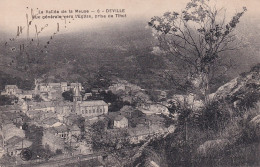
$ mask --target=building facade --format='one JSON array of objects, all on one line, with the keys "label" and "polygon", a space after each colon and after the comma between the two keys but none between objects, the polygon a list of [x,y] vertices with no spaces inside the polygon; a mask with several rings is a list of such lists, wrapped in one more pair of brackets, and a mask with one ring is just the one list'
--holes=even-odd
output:
[{"label": "building facade", "polygon": [[19,92],[20,91],[16,85],[6,85],[4,91],[0,93],[2,94],[0,95],[12,95],[16,96],[17,92],[18,94]]},{"label": "building facade", "polygon": [[108,104],[106,103],[102,100],[96,100],[92,101],[81,101],[75,102],[75,110],[76,114],[81,115],[84,117],[92,117],[101,115],[109,113],[108,112]]},{"label": "building facade", "polygon": [[125,117],[121,115],[117,115],[119,116],[115,117],[114,122],[114,128],[127,128],[128,126],[128,119]]}]

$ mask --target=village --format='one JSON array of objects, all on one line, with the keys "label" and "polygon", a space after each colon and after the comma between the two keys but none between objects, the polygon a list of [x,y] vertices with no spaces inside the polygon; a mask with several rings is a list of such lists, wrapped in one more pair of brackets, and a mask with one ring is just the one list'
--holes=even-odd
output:
[{"label": "village", "polygon": [[[137,145],[152,138],[164,135],[175,130],[173,125],[176,118],[169,111],[166,103],[153,103],[143,89],[138,86],[123,80],[119,80],[111,85],[107,90],[96,89],[86,92],[80,83],[69,83],[65,82],[55,83],[45,83],[38,79],[35,82],[35,90],[24,90],[20,89],[15,85],[7,85],[0,95],[13,99],[10,105],[4,105],[0,106],[1,113],[0,158],[15,158],[17,163],[22,160],[40,160],[45,161],[53,157],[77,155],[88,155],[100,152],[108,152],[117,149],[124,149],[124,146]],[[24,150],[30,150],[31,157],[22,157]],[[165,92],[160,94],[161,98],[165,98]]]}]

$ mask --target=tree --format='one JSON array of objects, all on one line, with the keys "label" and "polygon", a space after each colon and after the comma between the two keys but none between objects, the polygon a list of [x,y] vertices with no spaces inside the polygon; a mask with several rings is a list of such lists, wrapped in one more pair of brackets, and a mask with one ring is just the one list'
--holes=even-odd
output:
[{"label": "tree", "polygon": [[43,101],[43,100],[39,94],[35,95],[34,99],[36,102],[40,102]]},{"label": "tree", "polygon": [[73,100],[73,94],[72,90],[68,90],[70,91],[66,91],[62,93],[62,95],[64,99],[72,102]]},{"label": "tree", "polygon": [[93,124],[92,123],[92,127],[93,131],[97,133],[102,135],[103,131],[105,130],[105,126],[106,126],[104,122],[103,121],[99,121],[97,122]]},{"label": "tree", "polygon": [[[166,62],[170,64],[173,62],[182,66],[171,69],[172,70],[177,70],[178,75],[187,80],[181,83],[169,73],[170,70],[166,71],[165,75],[169,77],[173,83],[186,90],[190,84],[192,89],[196,88],[203,98],[206,105],[209,101],[210,85],[210,80],[214,77],[217,67],[221,66],[220,60],[224,58],[220,56],[222,52],[235,50],[242,46],[235,41],[238,41],[234,31],[241,17],[246,11],[246,7],[243,7],[243,11],[235,14],[230,21],[226,21],[226,9],[223,8],[219,9],[212,5],[211,0],[191,0],[182,11],[181,13],[175,12],[167,12],[161,17],[156,16],[152,18],[148,24],[150,26],[155,30],[155,36],[159,42],[158,46],[154,48],[153,52],[167,57],[169,61]],[[181,70],[188,72],[184,74],[179,72]],[[222,70],[223,74],[226,70]]]},{"label": "tree", "polygon": [[5,105],[14,105],[12,104],[17,103],[18,99],[18,98],[14,96],[0,95],[0,106]]}]

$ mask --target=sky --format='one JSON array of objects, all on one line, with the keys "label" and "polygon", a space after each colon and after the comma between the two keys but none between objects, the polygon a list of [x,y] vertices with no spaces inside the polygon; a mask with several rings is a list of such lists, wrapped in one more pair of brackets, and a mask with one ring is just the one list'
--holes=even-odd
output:
[{"label": "sky", "polygon": [[[18,26],[26,27],[26,13],[30,14],[32,8],[34,14],[38,13],[38,10],[75,10],[77,9],[95,11],[99,9],[105,11],[108,9],[125,9],[126,18],[118,18],[108,19],[110,18],[102,19],[68,19],[64,20],[58,19],[40,19],[32,21],[32,27],[29,31],[35,31],[34,28],[37,24],[38,30],[48,24],[48,28],[47,26],[40,35],[48,35],[57,29],[57,23],[59,23],[59,28],[62,33],[72,32],[89,28],[94,29],[100,26],[107,26],[119,24],[122,24],[136,20],[142,20],[146,21],[153,16],[162,14],[167,11],[180,11],[189,0],[0,0],[0,33],[16,34]],[[260,12],[258,8],[260,5],[260,0],[215,0],[217,5],[226,7],[230,13],[227,14],[232,14],[241,10],[243,6],[247,6],[248,10],[244,18],[259,16]],[[260,24],[258,24],[258,28],[260,28]]]}]

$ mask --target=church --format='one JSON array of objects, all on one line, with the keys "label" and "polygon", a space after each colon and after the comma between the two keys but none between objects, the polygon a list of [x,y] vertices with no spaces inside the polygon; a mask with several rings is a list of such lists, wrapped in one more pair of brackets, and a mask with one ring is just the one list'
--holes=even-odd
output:
[{"label": "church", "polygon": [[93,117],[105,114],[109,113],[108,112],[108,104],[106,103],[102,100],[82,101],[82,96],[80,93],[80,86],[78,83],[77,87],[76,85],[73,91],[74,93],[73,100],[74,106],[74,110],[77,115],[81,115],[84,117]]},{"label": "church", "polygon": [[30,113],[33,111],[46,112],[46,113],[50,112],[54,113],[58,113],[62,115],[68,115],[72,113],[83,116],[84,117],[94,117],[108,113],[108,104],[102,100],[83,101],[82,95],[79,93],[82,91],[82,87],[80,83],[73,83],[70,87],[70,88],[73,92],[73,102],[65,101],[58,101],[54,100],[50,101],[43,101],[39,102],[31,101],[26,102],[24,111],[26,113]]}]

